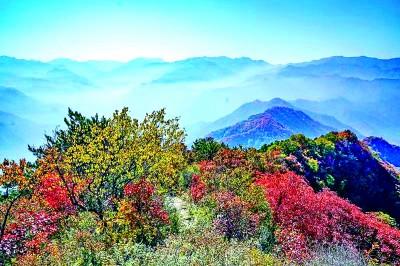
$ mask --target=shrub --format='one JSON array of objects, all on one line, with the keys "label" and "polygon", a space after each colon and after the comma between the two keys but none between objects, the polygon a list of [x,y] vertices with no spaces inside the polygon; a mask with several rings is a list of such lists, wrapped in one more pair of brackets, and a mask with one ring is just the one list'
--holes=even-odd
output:
[{"label": "shrub", "polygon": [[59,239],[53,241],[47,246],[46,251],[37,256],[30,254],[19,259],[19,265],[58,265],[62,266],[75,265],[105,265],[109,266],[125,265],[129,266],[144,265],[154,266],[161,265],[171,266],[202,265],[263,265],[267,266],[278,265],[284,265],[282,261],[270,254],[262,252],[258,249],[255,241],[251,239],[244,241],[228,240],[207,227],[193,227],[177,235],[171,235],[163,242],[154,247],[149,247],[143,244],[133,242],[129,240],[111,245],[105,245],[104,236],[96,231],[96,217],[89,213],[82,213],[78,216],[71,217],[61,232]]},{"label": "shrub", "polygon": [[191,198],[192,198],[194,202],[198,202],[199,201],[205,196],[206,192],[206,184],[202,181],[200,176],[194,174],[192,178],[190,189]]},{"label": "shrub", "polygon": [[221,150],[215,158],[215,161],[203,161],[199,163],[200,173],[200,179],[205,183],[207,192],[226,191],[232,191],[237,195],[242,196],[250,185],[253,183],[253,170],[250,164],[246,161],[245,154],[239,150]]},{"label": "shrub", "polygon": [[311,170],[312,171],[315,173],[317,173],[319,168],[318,161],[316,159],[310,158],[312,159],[309,159],[307,163]]},{"label": "shrub", "polygon": [[130,183],[125,186],[124,191],[125,198],[119,203],[118,217],[119,218],[117,223],[123,226],[128,225],[128,228],[126,232],[127,235],[134,238],[138,242],[146,244],[153,245],[159,241],[160,241],[163,236],[162,227],[169,223],[169,219],[167,211],[163,209],[163,204],[160,197],[156,197],[154,186],[149,182],[143,179],[135,183]]},{"label": "shrub", "polygon": [[381,221],[393,227],[397,227],[397,223],[396,220],[389,215],[383,212],[376,212],[372,213],[374,215]]},{"label": "shrub", "polygon": [[50,237],[59,229],[57,224],[59,216],[54,214],[50,214],[43,211],[31,212],[33,211],[24,211],[22,210],[15,218],[14,222],[9,225],[0,243],[0,260],[6,261],[15,256],[24,254],[27,252],[37,252],[42,246],[48,242]]},{"label": "shrub", "polygon": [[280,228],[278,235],[278,240],[282,246],[284,252],[293,259],[304,259],[310,255],[310,250],[314,245],[329,244],[344,244],[363,251],[372,258],[380,262],[396,262],[400,260],[400,231],[378,220],[375,216],[363,213],[358,207],[339,197],[333,192],[327,190],[317,193],[306,183],[302,177],[290,172],[285,173],[267,174],[259,174],[259,178],[256,183],[264,187],[274,216],[274,220]]},{"label": "shrub", "polygon": [[216,195],[217,205],[216,211],[217,217],[214,223],[215,229],[229,239],[238,239],[240,240],[248,238],[255,235],[257,231],[260,224],[260,218],[259,214],[253,213],[250,210],[250,205],[242,200],[231,192],[221,192]]},{"label": "shrub", "polygon": [[204,265],[263,265],[267,266],[271,265],[284,265],[281,261],[269,254],[261,252],[256,246],[252,240],[245,241],[227,240],[222,236],[208,229],[198,230],[198,228],[193,228],[193,230],[189,231],[182,235],[172,236],[167,239],[164,245],[158,246],[152,255],[151,259],[147,265],[165,265],[169,266]]},{"label": "shrub", "polygon": [[225,144],[217,142],[213,138],[209,137],[205,138],[203,138],[195,140],[192,146],[192,151],[194,154],[194,159],[197,163],[198,162],[205,160],[212,160],[219,150],[227,147]]},{"label": "shrub", "polygon": [[210,227],[215,217],[215,209],[214,202],[209,202],[205,201],[201,204],[191,204],[189,208],[189,214],[191,219],[191,223],[193,226],[201,228]]},{"label": "shrub", "polygon": [[38,157],[38,174],[42,176],[57,174],[59,179],[63,181],[59,184],[67,194],[72,204],[80,211],[90,211],[94,213],[102,220],[107,212],[116,210],[109,198],[117,200],[122,198],[124,186],[130,182],[135,182],[144,176],[151,181],[158,191],[164,193],[178,190],[180,171],[186,167],[184,140],[184,131],[179,128],[178,119],[166,119],[165,110],[156,111],[146,115],[142,121],[130,117],[126,107],[120,111],[116,111],[110,118],[96,116],[88,118],[77,112],[69,111],[68,116],[65,120],[66,129],[56,129],[53,137],[46,135],[46,144],[38,148],[29,147]]},{"label": "shrub", "polygon": [[365,258],[358,251],[353,248],[343,245],[336,245],[324,247],[320,246],[313,250],[311,259],[305,263],[305,266],[344,266],[342,265],[351,266],[367,266],[368,264]]}]

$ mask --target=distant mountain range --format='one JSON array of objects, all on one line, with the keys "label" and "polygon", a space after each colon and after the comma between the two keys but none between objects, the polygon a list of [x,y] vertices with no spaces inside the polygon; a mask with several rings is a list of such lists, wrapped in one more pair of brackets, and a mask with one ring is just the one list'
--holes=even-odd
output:
[{"label": "distant mountain range", "polygon": [[388,162],[397,167],[400,167],[400,146],[392,145],[382,138],[374,137],[368,137],[363,140],[363,143],[367,144],[372,150],[378,153],[381,158],[387,162]]},{"label": "distant mountain range", "polygon": [[305,75],[312,76],[333,76],[350,77],[369,80],[378,79],[400,79],[400,58],[388,59],[380,59],[367,57],[363,56],[359,57],[351,57],[335,56],[333,57],[325,58],[304,63],[295,64],[291,64],[280,71],[281,75],[294,76],[301,76]]},{"label": "distant mountain range", "polygon": [[212,132],[208,135],[231,146],[236,146],[241,145],[245,147],[254,147],[259,148],[264,144],[268,144],[276,140],[280,140],[285,139],[294,134],[301,133],[309,137],[315,137],[334,130],[333,128],[322,124],[314,120],[303,112],[286,107],[273,107],[260,114],[251,116],[247,119],[232,126]]},{"label": "distant mountain range", "polygon": [[[210,123],[205,123],[199,124],[192,128],[191,134],[197,137],[202,137],[213,131],[229,127],[234,125],[249,118],[250,116],[262,113],[271,108],[276,107],[285,107],[303,112],[305,114],[310,118],[321,124],[325,125],[333,130],[344,130],[349,129],[356,133],[360,137],[364,136],[359,131],[341,122],[332,116],[321,114],[296,107],[294,102],[290,103],[280,98],[274,98],[269,101],[256,100],[242,105],[231,113]],[[296,133],[310,133],[309,130],[305,132],[300,131]],[[313,134],[309,134],[311,137]],[[287,123],[291,121],[286,121]]]},{"label": "distant mountain range", "polygon": [[55,113],[60,112],[64,112],[66,109],[66,107],[62,108],[58,105],[47,104],[28,96],[14,88],[4,87],[0,86],[0,111],[8,112],[26,119],[40,119],[42,124],[46,124],[46,120],[50,118]]},{"label": "distant mountain range", "polygon": [[141,118],[148,112],[165,107],[169,116],[179,116],[188,134],[187,141],[189,145],[195,138],[205,136],[214,131],[229,127],[276,106],[286,107],[301,112],[320,124],[337,130],[350,129],[359,136],[379,136],[395,144],[400,144],[400,108],[398,102],[400,98],[400,58],[382,59],[363,57],[330,57],[303,63],[283,65],[273,65],[261,60],[254,60],[249,58],[209,57],[199,57],[169,62],[154,58],[139,58],[126,62],[121,62],[106,60],[78,61],[65,58],[45,62],[0,56],[0,111],[8,113],[39,126],[39,133],[60,125],[68,107],[88,115],[96,113],[110,115],[114,110],[127,106],[135,117]]},{"label": "distant mountain range", "polygon": [[38,142],[38,140],[43,138],[43,132],[40,126],[30,121],[14,115],[12,114],[0,111],[0,157],[6,157],[17,158],[23,156],[28,156],[27,149],[28,144],[33,144]]}]

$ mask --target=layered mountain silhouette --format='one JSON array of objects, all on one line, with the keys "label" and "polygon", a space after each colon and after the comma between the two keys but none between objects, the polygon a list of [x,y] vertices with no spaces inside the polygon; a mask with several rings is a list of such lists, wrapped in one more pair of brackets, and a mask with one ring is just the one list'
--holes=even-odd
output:
[{"label": "layered mountain silhouette", "polygon": [[4,112],[0,111],[0,158],[8,157],[9,158],[16,159],[20,157],[29,157],[27,150],[28,143],[29,144],[37,143],[40,138],[42,138],[43,132],[40,126],[30,121],[9,113]]},{"label": "layered mountain silhouette", "polygon": [[[189,143],[199,137],[203,137],[210,133],[236,124],[275,106],[288,107],[302,112],[315,121],[337,130],[350,129],[359,136],[381,136],[391,143],[400,144],[400,124],[398,120],[400,113],[398,102],[400,96],[399,59],[382,59],[363,57],[331,57],[304,63],[284,65],[273,65],[261,60],[254,60],[249,58],[209,57],[198,57],[169,62],[154,58],[139,58],[125,62],[105,60],[78,61],[66,58],[44,62],[36,60],[27,60],[4,56],[0,56],[0,110],[41,126],[41,130],[53,128],[60,124],[68,107],[89,114],[96,113],[110,115],[114,110],[127,106],[132,110],[132,115],[141,118],[148,112],[165,107],[169,115],[180,117],[182,125],[187,129]],[[269,102],[262,99],[274,99]]]},{"label": "layered mountain silhouette", "polygon": [[380,59],[362,56],[360,57],[351,57],[335,56],[333,57],[325,58],[308,62],[290,65],[281,70],[281,75],[296,76],[306,75],[309,76],[334,76],[351,77],[370,80],[375,79],[381,79],[385,78],[390,79],[400,79],[400,58],[388,59]]},{"label": "layered mountain silhouette", "polygon": [[308,116],[314,120],[335,130],[344,130],[348,129],[356,133],[360,137],[364,136],[359,131],[350,126],[343,123],[334,117],[329,115],[322,114],[304,109],[296,107],[295,105],[296,101],[291,103],[280,98],[274,98],[268,101],[256,100],[242,105],[231,113],[213,122],[209,123],[205,123],[199,124],[191,128],[193,131],[189,132],[193,135],[195,135],[198,137],[202,137],[213,131],[225,128],[231,126],[248,118],[253,115],[259,114],[273,107],[285,107],[301,111]]},{"label": "layered mountain silhouette", "polygon": [[382,138],[378,137],[368,137],[363,140],[363,144],[364,143],[370,147],[373,151],[377,152],[382,159],[388,162],[397,167],[400,167],[400,146],[398,146],[391,144]]},{"label": "layered mountain silhouette", "polygon": [[247,147],[260,147],[264,144],[267,144],[277,140],[285,139],[294,134],[301,133],[309,137],[315,137],[333,130],[333,128],[322,124],[314,120],[303,112],[286,107],[273,107],[263,112],[263,113],[251,116],[247,119],[232,126],[212,132],[208,135],[231,146],[236,146],[241,145]]}]

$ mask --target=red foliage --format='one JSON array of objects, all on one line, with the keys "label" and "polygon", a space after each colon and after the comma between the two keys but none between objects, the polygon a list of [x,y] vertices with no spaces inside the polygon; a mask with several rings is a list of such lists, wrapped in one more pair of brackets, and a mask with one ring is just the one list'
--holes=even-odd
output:
[{"label": "red foliage", "polygon": [[380,261],[395,262],[400,260],[400,231],[380,221],[373,216],[362,212],[358,207],[339,197],[333,192],[327,190],[317,193],[306,183],[302,177],[290,172],[285,173],[267,174],[258,174],[257,184],[263,186],[266,190],[266,195],[272,209],[275,222],[280,226],[281,230],[278,236],[284,251],[288,256],[294,259],[302,259],[308,255],[308,249],[314,244],[344,244],[361,249],[370,256]]},{"label": "red foliage", "polygon": [[200,170],[201,173],[207,172],[210,172],[214,170],[216,167],[216,165],[214,161],[202,161],[198,163]]},{"label": "red foliage", "polygon": [[348,130],[343,131],[337,133],[337,138],[340,140],[345,140],[354,141],[352,142],[357,141],[357,138],[355,134]]},{"label": "red foliage", "polygon": [[151,198],[154,193],[155,190],[153,185],[149,182],[142,178],[139,182],[135,183],[130,183],[125,186],[124,191],[124,195],[127,197],[132,197],[136,199],[141,202],[143,202],[147,201]]},{"label": "red foliage", "polygon": [[30,211],[20,212],[15,222],[14,222],[9,225],[5,234],[0,244],[0,251],[9,256],[22,254],[29,250],[35,252],[44,244],[49,242],[49,237],[57,231],[58,229],[57,223],[60,217],[60,215],[54,213],[50,214],[44,211],[40,211],[34,212]]},{"label": "red foliage", "polygon": [[244,239],[255,234],[259,226],[260,222],[260,217],[258,214],[250,212],[250,205],[242,200],[231,192],[221,192],[216,194],[217,206],[216,211],[218,216],[214,222],[215,229],[223,234],[228,238]]},{"label": "red foliage", "polygon": [[155,189],[153,185],[145,179],[141,179],[138,183],[130,183],[125,186],[124,190],[124,194],[129,200],[129,208],[130,220],[135,223],[142,224],[146,223],[146,219],[150,218],[152,221],[152,223],[163,223],[165,224],[169,222],[168,214],[163,208],[161,200],[155,196]]},{"label": "red foliage", "polygon": [[233,168],[247,166],[248,164],[248,160],[247,162],[245,154],[244,152],[240,150],[222,149],[217,153],[217,154],[214,159],[215,162],[217,166],[224,166],[229,168]]},{"label": "red foliage", "polygon": [[206,193],[206,185],[201,179],[199,175],[193,174],[190,189],[191,196],[193,200],[193,201],[197,202],[201,200],[203,198]]},{"label": "red foliage", "polygon": [[69,197],[66,189],[58,175],[50,172],[43,175],[38,185],[37,191],[41,196],[47,204],[49,206],[53,209],[57,211],[69,211],[73,209],[73,206]]}]

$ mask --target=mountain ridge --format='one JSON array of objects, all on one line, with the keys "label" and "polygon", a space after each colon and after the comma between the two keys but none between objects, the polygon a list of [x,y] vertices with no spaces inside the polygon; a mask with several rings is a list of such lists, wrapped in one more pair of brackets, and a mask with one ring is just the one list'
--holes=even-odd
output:
[{"label": "mountain ridge", "polygon": [[209,136],[214,138],[231,146],[236,146],[241,145],[247,147],[254,147],[258,148],[273,141],[287,138],[294,134],[301,133],[311,137],[315,137],[333,130],[332,128],[324,125],[312,119],[303,112],[286,107],[281,107],[277,106],[266,110],[262,113],[250,116],[249,118],[243,121],[239,122],[232,126],[221,129],[210,133]]}]

